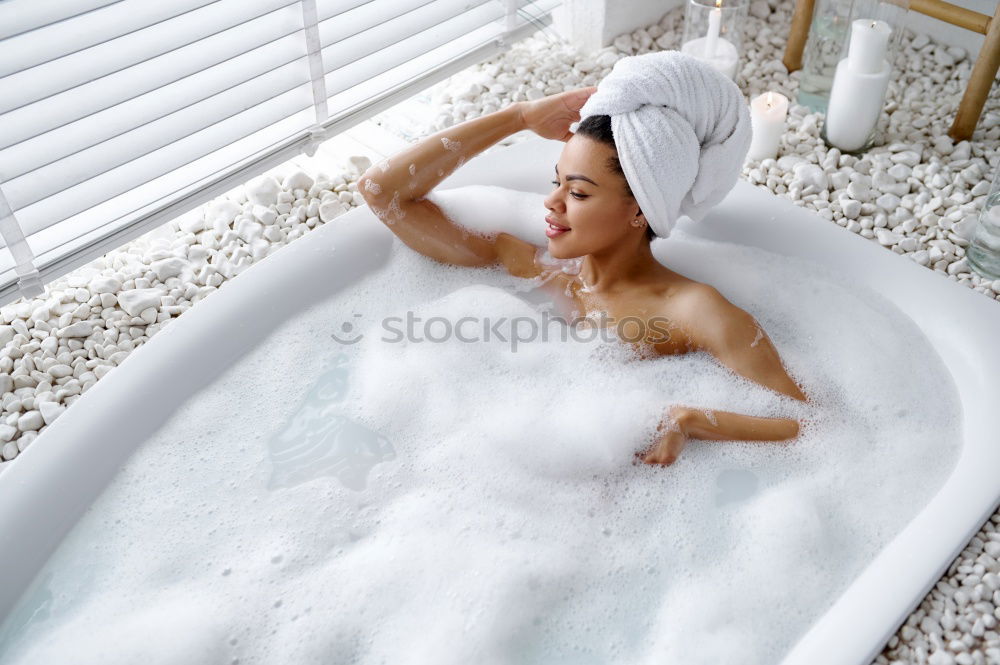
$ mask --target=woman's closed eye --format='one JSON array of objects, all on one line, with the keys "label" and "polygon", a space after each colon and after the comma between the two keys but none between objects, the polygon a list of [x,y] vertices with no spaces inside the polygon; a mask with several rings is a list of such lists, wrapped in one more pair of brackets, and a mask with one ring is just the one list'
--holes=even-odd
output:
[{"label": "woman's closed eye", "polygon": [[[583,199],[588,197],[589,195],[580,194],[575,192],[571,192],[571,195],[579,199]],[[560,186],[559,185],[558,181],[551,181],[551,184],[558,186]]]}]

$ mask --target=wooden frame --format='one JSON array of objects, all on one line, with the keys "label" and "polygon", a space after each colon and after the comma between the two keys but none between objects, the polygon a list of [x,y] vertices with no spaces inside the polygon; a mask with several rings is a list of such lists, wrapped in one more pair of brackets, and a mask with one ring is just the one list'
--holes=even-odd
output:
[{"label": "wooden frame", "polygon": [[[940,0],[910,0],[910,9],[953,25],[985,35],[985,39],[975,63],[956,115],[948,134],[953,139],[958,141],[970,139],[979,120],[993,81],[1000,66],[1000,3],[992,17]],[[802,67],[802,57],[812,19],[815,0],[796,0],[791,26],[783,62],[789,73]]]}]

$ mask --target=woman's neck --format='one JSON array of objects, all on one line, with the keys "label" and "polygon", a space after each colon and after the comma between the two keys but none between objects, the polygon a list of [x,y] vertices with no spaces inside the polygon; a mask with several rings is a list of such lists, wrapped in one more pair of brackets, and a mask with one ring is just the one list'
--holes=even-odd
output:
[{"label": "woman's neck", "polygon": [[643,237],[636,243],[624,243],[606,251],[589,254],[584,257],[579,276],[588,292],[595,293],[610,293],[646,282],[653,276],[662,276],[666,269],[652,254],[649,242]]}]

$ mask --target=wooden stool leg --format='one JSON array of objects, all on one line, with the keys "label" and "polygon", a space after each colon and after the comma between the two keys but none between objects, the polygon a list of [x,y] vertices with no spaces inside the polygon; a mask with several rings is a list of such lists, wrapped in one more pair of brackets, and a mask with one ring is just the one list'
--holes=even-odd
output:
[{"label": "wooden stool leg", "polygon": [[1000,66],[1000,4],[997,9],[990,24],[953,123],[947,135],[956,141],[967,140],[971,138],[977,124],[994,79]]},{"label": "wooden stool leg", "polygon": [[804,49],[808,36],[813,13],[815,0],[796,0],[789,34],[783,59],[783,63],[789,73],[802,68],[802,58]]}]

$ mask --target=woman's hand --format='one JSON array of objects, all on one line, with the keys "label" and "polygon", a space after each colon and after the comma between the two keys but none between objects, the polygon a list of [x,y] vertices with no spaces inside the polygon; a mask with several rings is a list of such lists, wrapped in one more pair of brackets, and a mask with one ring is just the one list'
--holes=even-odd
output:
[{"label": "woman's hand", "polygon": [[597,91],[596,85],[548,96],[538,100],[519,102],[519,107],[524,126],[544,138],[564,141],[568,141],[574,134],[568,130],[571,124],[580,120],[579,111],[593,93]]},{"label": "woman's hand", "polygon": [[660,422],[657,428],[657,437],[653,445],[635,456],[643,462],[649,464],[671,465],[679,456],[686,445],[689,437],[687,430],[687,425],[690,408],[679,406],[672,406],[669,411],[667,418]]},{"label": "woman's hand", "polygon": [[705,440],[767,441],[781,441],[796,438],[801,430],[798,421],[788,418],[757,417],[716,410],[702,410],[674,404],[657,427],[657,438],[650,448],[638,453],[636,457],[647,463],[669,465],[676,461],[690,438]]}]

